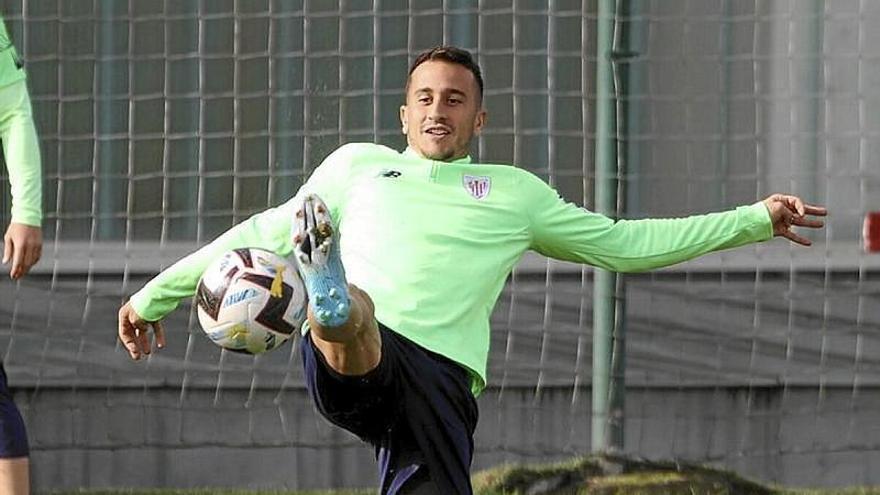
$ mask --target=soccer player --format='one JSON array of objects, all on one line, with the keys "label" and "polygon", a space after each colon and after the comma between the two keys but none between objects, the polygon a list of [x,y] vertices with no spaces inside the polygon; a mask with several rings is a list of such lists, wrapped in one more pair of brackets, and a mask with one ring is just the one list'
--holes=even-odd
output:
[{"label": "soccer player", "polygon": [[[11,263],[9,274],[12,279],[17,280],[24,276],[40,258],[42,249],[41,168],[39,144],[31,111],[31,106],[22,63],[9,37],[2,18],[0,18],[0,136],[12,194],[11,221],[4,235],[3,264]],[[0,493],[17,495],[29,493],[29,450],[24,423],[8,388],[5,371],[0,362]]]},{"label": "soccer player", "polygon": [[149,329],[153,327],[158,348],[166,343],[160,320],[184,298],[192,295],[204,267],[230,248],[255,246],[295,257],[309,292],[309,316],[301,346],[308,389],[321,415],[375,446],[380,467],[380,493],[472,493],[469,476],[477,414],[475,397],[485,387],[489,340],[489,316],[509,274],[524,252],[531,249],[551,257],[594,265],[616,271],[641,271],[681,262],[711,251],[767,240],[776,235],[807,246],[811,242],[791,230],[792,225],[819,228],[826,209],[807,205],[797,197],[779,194],[731,211],[678,219],[612,220],[563,201],[555,191],[531,173],[515,167],[472,163],[468,155],[469,143],[486,123],[481,72],[467,51],[451,47],[439,47],[420,54],[410,69],[400,121],[409,146],[402,153],[376,144],[347,144],[327,157],[291,201],[251,217],[158,275],[119,310],[119,336],[133,360],[151,352]]}]

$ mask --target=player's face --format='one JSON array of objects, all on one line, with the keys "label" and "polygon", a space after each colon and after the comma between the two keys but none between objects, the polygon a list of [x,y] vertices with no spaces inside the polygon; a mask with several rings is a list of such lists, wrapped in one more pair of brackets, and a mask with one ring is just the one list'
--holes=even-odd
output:
[{"label": "player's face", "polygon": [[419,65],[411,74],[405,104],[399,109],[403,132],[407,137],[408,146],[425,158],[441,161],[451,161],[468,155],[471,138],[480,132],[485,120],[485,112],[481,106],[478,84],[473,74],[464,66],[444,61],[428,61]]}]

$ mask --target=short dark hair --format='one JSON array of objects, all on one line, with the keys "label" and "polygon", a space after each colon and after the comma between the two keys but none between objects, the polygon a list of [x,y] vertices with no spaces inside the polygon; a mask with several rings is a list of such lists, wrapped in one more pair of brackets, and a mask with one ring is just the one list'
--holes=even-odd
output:
[{"label": "short dark hair", "polygon": [[483,96],[484,85],[480,67],[475,61],[471,53],[466,50],[452,46],[437,46],[419,54],[410,67],[407,77],[406,84],[406,88],[408,92],[411,75],[418,66],[429,61],[443,61],[460,65],[468,69],[473,75],[477,83],[479,90],[480,102]]}]

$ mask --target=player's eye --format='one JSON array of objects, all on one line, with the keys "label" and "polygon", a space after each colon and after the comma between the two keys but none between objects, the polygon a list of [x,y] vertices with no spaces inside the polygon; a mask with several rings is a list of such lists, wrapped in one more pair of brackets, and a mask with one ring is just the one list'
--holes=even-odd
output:
[{"label": "player's eye", "polygon": [[425,104],[430,104],[431,102],[431,98],[427,96],[421,96],[423,97],[419,97],[417,101],[420,103]]}]

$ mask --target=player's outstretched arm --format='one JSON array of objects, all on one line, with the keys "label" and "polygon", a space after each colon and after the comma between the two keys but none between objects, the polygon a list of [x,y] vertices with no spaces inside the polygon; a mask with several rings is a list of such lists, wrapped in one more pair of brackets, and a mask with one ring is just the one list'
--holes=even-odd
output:
[{"label": "player's outstretched arm", "polygon": [[3,124],[0,130],[12,196],[11,221],[4,235],[3,264],[11,262],[9,276],[15,280],[23,277],[40,258],[42,250],[42,235],[40,226],[42,218],[42,177],[39,141],[31,112],[31,105],[25,80],[21,79],[2,88],[0,99],[3,103],[0,107],[0,120]]},{"label": "player's outstretched arm", "polygon": [[784,237],[795,243],[807,246],[812,245],[811,241],[797,234],[792,230],[793,226],[817,229],[824,227],[824,222],[812,217],[824,217],[827,213],[827,208],[806,204],[802,199],[796,196],[783,194],[773,194],[762,201],[770,213],[774,236]]},{"label": "player's outstretched arm", "polygon": [[807,205],[799,197],[783,194],[773,194],[763,200],[727,211],[676,218],[651,218],[631,220],[616,220],[578,207],[563,200],[558,193],[536,176],[524,172],[522,182],[532,241],[530,248],[549,257],[591,265],[617,272],[641,272],[680,263],[714,251],[728,249],[768,240],[774,236],[782,236],[797,244],[810,245],[810,241],[792,231],[792,227],[821,228],[825,223],[819,218],[827,214],[825,207]]},{"label": "player's outstretched arm", "polygon": [[[159,350],[165,346],[165,337],[164,330],[161,320],[149,322],[140,317],[132,306],[131,302],[126,302],[120,309],[118,315],[118,332],[119,338],[133,360],[139,360],[141,356],[150,354],[154,343]],[[152,343],[150,342],[149,331],[150,327],[153,328],[155,336]]]},{"label": "player's outstretched arm", "polygon": [[40,227],[15,222],[11,222],[4,236],[4,245],[2,263],[6,264],[11,262],[9,276],[16,280],[27,274],[31,267],[39,261],[42,251],[42,235]]}]

